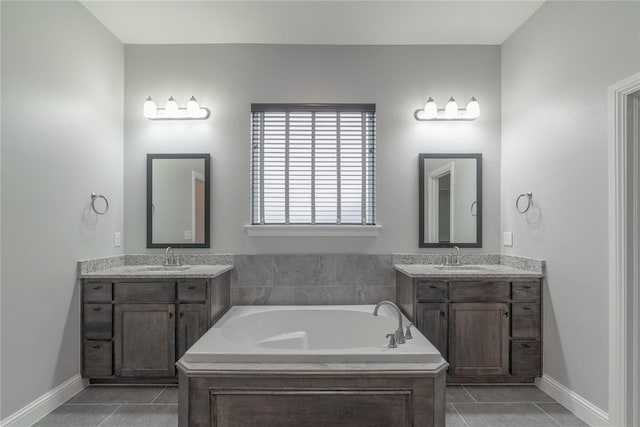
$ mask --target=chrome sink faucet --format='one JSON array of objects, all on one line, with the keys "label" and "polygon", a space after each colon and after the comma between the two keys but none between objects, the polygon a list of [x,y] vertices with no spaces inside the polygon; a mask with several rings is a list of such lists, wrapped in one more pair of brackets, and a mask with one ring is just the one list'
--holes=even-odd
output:
[{"label": "chrome sink faucet", "polygon": [[405,344],[405,336],[403,331],[402,318],[402,314],[400,310],[397,305],[390,301],[385,300],[378,303],[373,311],[373,315],[377,317],[379,308],[383,305],[388,305],[395,309],[396,313],[398,317],[398,328],[395,332],[392,340],[389,345],[390,348],[394,348],[393,344]]},{"label": "chrome sink faucet", "polygon": [[[453,246],[451,250],[450,259],[450,264],[453,265],[460,265],[460,248],[457,246]],[[455,252],[455,256],[454,258],[454,254]]]},{"label": "chrome sink faucet", "polygon": [[174,251],[172,247],[168,246],[165,251],[165,261],[164,265],[167,266],[179,266],[180,264],[180,257],[174,255]]}]

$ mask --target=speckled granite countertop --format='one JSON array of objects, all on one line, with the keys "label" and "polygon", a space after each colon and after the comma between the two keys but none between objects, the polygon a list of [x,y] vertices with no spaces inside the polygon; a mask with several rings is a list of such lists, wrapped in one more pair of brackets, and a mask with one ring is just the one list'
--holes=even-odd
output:
[{"label": "speckled granite countertop", "polygon": [[153,265],[134,265],[116,266],[95,271],[83,272],[79,274],[79,278],[93,278],[97,279],[108,278],[189,278],[216,277],[234,268],[232,264],[205,265],[188,265],[176,268]]},{"label": "speckled granite countertop", "polygon": [[430,264],[394,264],[394,268],[398,271],[412,278],[502,278],[506,277],[521,278],[539,278],[543,277],[542,272],[526,270],[500,264],[462,265],[460,267],[454,266],[448,266],[445,268],[438,268],[442,265]]}]

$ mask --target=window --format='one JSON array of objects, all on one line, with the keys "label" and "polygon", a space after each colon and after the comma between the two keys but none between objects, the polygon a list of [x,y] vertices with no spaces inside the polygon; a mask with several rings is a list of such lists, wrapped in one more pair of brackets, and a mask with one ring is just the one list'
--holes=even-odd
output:
[{"label": "window", "polygon": [[252,224],[350,224],[375,225],[375,105],[328,104],[252,104],[251,136],[252,140]]}]

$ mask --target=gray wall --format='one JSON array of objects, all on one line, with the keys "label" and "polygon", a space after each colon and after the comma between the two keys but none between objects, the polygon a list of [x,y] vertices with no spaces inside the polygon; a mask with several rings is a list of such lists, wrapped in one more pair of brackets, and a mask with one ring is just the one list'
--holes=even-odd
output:
[{"label": "gray wall", "polygon": [[[211,252],[250,254],[269,253],[375,253],[412,252],[418,251],[418,152],[482,152],[484,164],[484,252],[499,251],[500,207],[500,48],[496,46],[374,46],[174,45],[126,45],[125,50],[125,248],[127,253],[147,253],[145,230],[145,157],[147,153],[178,152],[210,152],[212,156]],[[280,238],[248,237],[243,228],[250,220],[250,169],[249,114],[251,102],[348,102],[377,103],[377,220],[384,227],[378,238]],[[453,94],[463,106],[473,94],[481,101],[482,117],[474,123],[418,123],[413,117],[414,110],[423,106],[429,95],[442,105]],[[191,94],[212,110],[211,119],[204,121],[174,122],[149,121],[142,116],[142,104],[149,94],[161,105],[173,95],[183,107]]]},{"label": "gray wall", "polygon": [[[607,90],[608,86],[640,70],[640,2],[547,2],[502,46],[503,103],[502,164],[502,230],[514,232],[514,247],[504,249],[505,253],[546,259],[548,268],[544,313],[544,372],[603,409],[608,408],[608,323]],[[534,209],[527,216],[517,213],[514,206],[517,194],[533,191]]]},{"label": "gray wall", "polygon": [[[80,361],[79,301],[76,280],[76,263],[78,259],[118,254],[122,251],[113,247],[113,234],[122,228],[123,156],[123,46],[77,2],[12,2],[2,1],[2,68],[1,72],[2,108],[1,194],[2,198],[1,237],[2,290],[1,313],[1,371],[2,409],[0,417],[4,418],[79,373]],[[110,200],[110,212],[99,218],[88,211],[90,192],[104,193]]]}]

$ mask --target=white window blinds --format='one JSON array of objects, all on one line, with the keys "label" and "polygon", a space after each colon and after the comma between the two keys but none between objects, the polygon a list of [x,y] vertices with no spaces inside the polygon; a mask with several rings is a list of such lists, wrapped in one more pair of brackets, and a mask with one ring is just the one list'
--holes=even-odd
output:
[{"label": "white window blinds", "polygon": [[251,136],[252,140],[252,224],[354,224],[375,225],[375,104],[252,104]]}]

